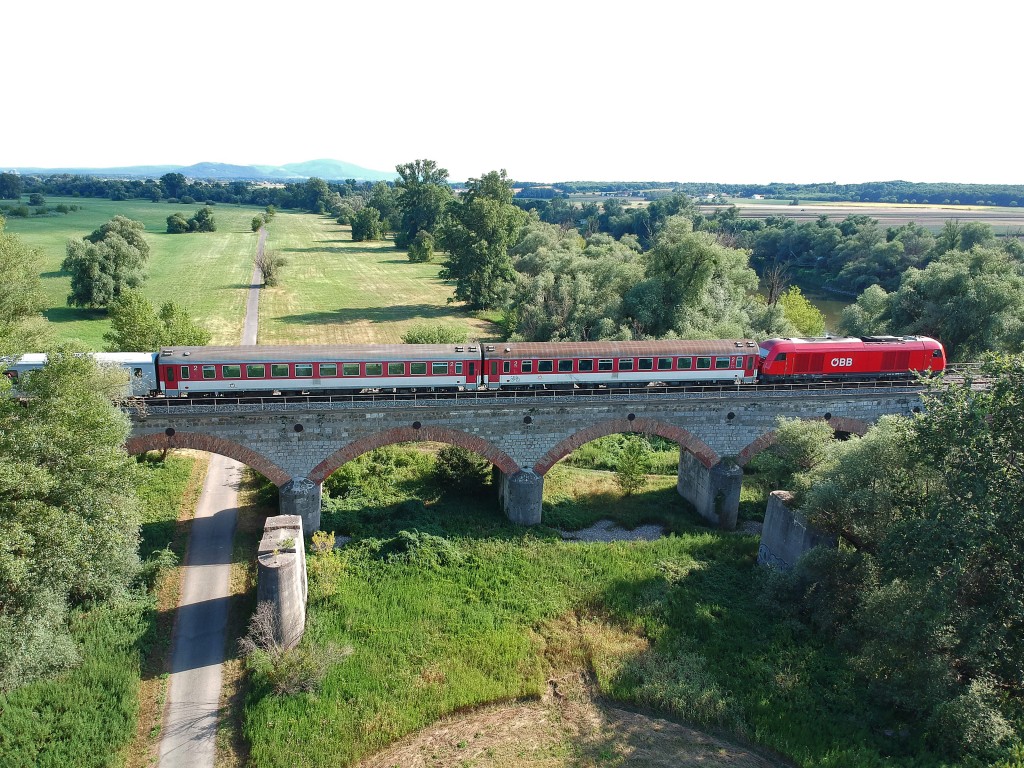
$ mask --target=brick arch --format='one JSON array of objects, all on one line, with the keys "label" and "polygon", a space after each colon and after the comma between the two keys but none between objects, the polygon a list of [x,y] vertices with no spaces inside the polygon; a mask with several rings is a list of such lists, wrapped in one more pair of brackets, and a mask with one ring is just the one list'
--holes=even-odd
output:
[{"label": "brick arch", "polygon": [[[754,457],[777,442],[777,431],[773,430],[759,437],[738,453],[736,464],[741,467],[746,466]],[[864,421],[857,419],[833,416],[826,421],[835,432],[845,432],[862,436],[866,433],[870,425]]]},{"label": "brick arch", "polygon": [[290,474],[261,454],[236,442],[205,433],[176,431],[174,435],[169,436],[161,432],[150,433],[133,436],[126,442],[126,451],[131,455],[137,455],[147,451],[177,448],[200,450],[225,456],[236,460],[259,472],[276,485],[280,487],[292,479]]},{"label": "brick arch", "polygon": [[350,443],[320,462],[309,474],[309,480],[319,484],[345,463],[369,451],[385,446],[403,442],[428,441],[445,443],[458,446],[474,452],[496,465],[504,474],[511,475],[521,470],[518,463],[505,453],[482,438],[460,431],[437,426],[424,425],[419,430],[408,427],[400,427],[377,433]]},{"label": "brick arch", "polygon": [[652,419],[644,418],[637,418],[631,421],[623,418],[604,421],[580,431],[561,441],[550,450],[535,464],[533,471],[539,475],[544,475],[555,463],[586,443],[604,436],[620,433],[639,433],[658,436],[677,442],[682,449],[688,451],[706,467],[710,468],[718,463],[720,458],[712,448],[688,431],[682,428]]}]

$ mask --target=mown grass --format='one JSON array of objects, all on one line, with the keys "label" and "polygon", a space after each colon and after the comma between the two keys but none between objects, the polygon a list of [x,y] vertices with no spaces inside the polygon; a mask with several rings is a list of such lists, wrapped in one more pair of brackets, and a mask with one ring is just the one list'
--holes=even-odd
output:
[{"label": "mown grass", "polygon": [[[158,617],[154,597],[141,591],[115,602],[75,611],[71,619],[74,636],[80,648],[82,663],[54,679],[31,683],[0,696],[0,764],[6,768],[38,766],[83,767],[119,765],[122,761],[120,752],[134,736],[139,709],[141,660],[159,640],[156,630]],[[142,552],[145,556],[172,543],[181,497],[187,492],[193,459],[173,456],[164,463],[142,463],[139,491],[143,502]]]},{"label": "mown grass", "polygon": [[452,295],[452,286],[439,279],[440,263],[409,263],[406,252],[395,248],[392,241],[352,242],[349,227],[340,227],[332,218],[281,212],[270,222],[267,248],[287,258],[279,287],[264,289],[261,295],[259,336],[261,344],[400,343],[402,333],[420,323],[440,322],[465,325],[474,339],[495,337],[495,326],[487,319],[474,315],[447,301]]},{"label": "mown grass", "polygon": [[170,299],[184,305],[195,319],[211,331],[214,343],[235,344],[240,337],[257,238],[251,230],[251,219],[260,209],[249,206],[218,205],[213,207],[218,230],[212,233],[166,234],[166,218],[173,213],[193,214],[203,203],[187,205],[137,200],[121,201],[87,198],[46,198],[49,207],[62,203],[80,206],[79,210],[63,215],[7,219],[6,229],[43,254],[42,281],[47,304],[44,314],[58,339],[80,341],[90,350],[101,350],[105,346],[101,336],[110,328],[105,311],[68,307],[66,301],[70,288],[70,277],[59,270],[66,253],[66,240],[84,237],[117,214],[144,222],[151,251],[143,293],[158,305]]},{"label": "mown grass", "polygon": [[[309,557],[310,595],[305,643],[351,646],[354,654],[333,667],[319,693],[277,697],[256,681],[247,698],[245,728],[255,766],[346,766],[447,714],[488,702],[538,697],[546,690],[554,659],[575,658],[593,678],[599,695],[667,717],[746,739],[782,754],[802,766],[920,768],[942,764],[923,749],[918,732],[900,736],[903,726],[892,714],[874,709],[839,651],[774,610],[764,593],[765,572],[756,566],[757,538],[708,530],[680,504],[670,476],[651,476],[648,491],[625,499],[608,484],[611,473],[559,465],[546,478],[545,525],[529,530],[511,526],[498,510],[487,484],[476,495],[447,493],[430,481],[431,453],[416,447],[394,447],[360,457],[327,504],[323,527],[356,536],[344,549]],[[644,521],[666,521],[676,534],[653,542],[566,543],[548,526],[560,518],[575,526],[597,513],[630,527]],[[637,642],[606,643],[587,634],[586,626],[609,626]]]}]

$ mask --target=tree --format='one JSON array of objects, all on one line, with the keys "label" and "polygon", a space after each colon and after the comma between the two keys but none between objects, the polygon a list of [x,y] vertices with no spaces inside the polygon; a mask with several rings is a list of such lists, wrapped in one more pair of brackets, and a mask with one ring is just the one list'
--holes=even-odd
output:
[{"label": "tree", "polygon": [[212,232],[216,231],[216,223],[213,214],[212,209],[208,207],[201,207],[188,221],[188,227],[190,232]]},{"label": "tree", "polygon": [[265,221],[263,216],[254,216],[251,222],[251,228],[253,232],[257,232],[265,225]]},{"label": "tree", "polygon": [[466,191],[461,199],[450,203],[438,235],[439,241],[449,256],[440,274],[442,279],[455,281],[455,299],[467,302],[470,308],[477,309],[497,306],[515,278],[509,248],[514,245],[527,218],[526,213],[512,203],[514,192],[503,168],[500,172],[493,171],[478,179],[468,179]]},{"label": "tree", "polygon": [[109,352],[134,352],[153,351],[165,346],[202,346],[209,343],[211,336],[209,332],[195,324],[185,309],[172,301],[165,302],[158,313],[150,302],[139,291],[126,291],[108,306],[112,329],[103,336]]},{"label": "tree", "polygon": [[384,238],[384,231],[379,212],[376,208],[367,206],[357,213],[351,225],[352,237],[353,241],[367,241],[380,240]]},{"label": "tree", "polygon": [[826,421],[780,418],[775,431],[775,440],[769,448],[756,456],[749,466],[763,476],[768,490],[787,490],[793,492],[799,502],[810,486],[812,473],[821,471],[832,464],[832,458],[836,442],[833,430]]},{"label": "tree", "polygon": [[22,193],[23,183],[20,175],[12,173],[0,173],[0,199],[6,199],[19,200]]},{"label": "tree", "polygon": [[650,447],[645,437],[633,437],[626,442],[619,456],[616,471],[616,481],[625,496],[631,496],[646,487],[647,479],[646,475],[650,467]]},{"label": "tree", "polygon": [[0,215],[0,360],[5,356],[39,348],[44,334],[44,327],[40,313],[45,305],[39,276],[40,270],[41,254],[28,248],[14,235],[4,232],[5,220]]},{"label": "tree", "polygon": [[383,182],[379,182],[374,185],[366,204],[375,208],[380,212],[380,217],[387,231],[397,231],[401,222],[401,214],[398,204],[398,194],[395,188]]},{"label": "tree", "polygon": [[167,233],[172,234],[179,234],[189,232],[189,223],[181,213],[175,213],[167,217]]},{"label": "tree", "polygon": [[264,249],[262,252],[258,253],[255,262],[255,266],[260,270],[265,286],[272,287],[278,285],[280,281],[280,273],[281,269],[287,262],[284,257],[268,249]]},{"label": "tree", "polygon": [[804,336],[814,337],[823,335],[825,331],[825,317],[802,293],[798,286],[792,286],[778,299],[787,320],[795,326],[797,332]]},{"label": "tree", "polygon": [[33,206],[41,206],[45,204],[45,199],[43,195],[39,193],[32,193],[29,197],[29,204]]},{"label": "tree", "polygon": [[880,285],[872,285],[863,291],[854,303],[844,308],[839,325],[841,331],[852,336],[864,336],[886,334],[888,325],[889,295]]},{"label": "tree", "polygon": [[452,199],[451,190],[447,182],[448,174],[447,169],[439,167],[435,161],[423,159],[398,165],[396,169],[400,177],[395,186],[397,207],[400,213],[400,223],[395,236],[395,246],[401,248],[407,248],[420,230],[434,234],[447,205]]},{"label": "tree", "polygon": [[446,445],[438,452],[434,467],[434,479],[443,489],[467,492],[480,491],[484,486],[490,473],[490,462],[470,450],[454,445]]},{"label": "tree", "polygon": [[435,242],[433,237],[430,233],[420,230],[409,247],[409,253],[408,257],[410,262],[419,263],[426,263],[432,260],[434,253]]},{"label": "tree", "polygon": [[119,215],[80,241],[68,241],[67,254],[61,268],[71,274],[71,293],[68,297],[68,305],[86,307],[105,307],[124,290],[140,286],[144,279],[144,266],[149,254],[149,247],[142,235],[144,224]]},{"label": "tree", "polygon": [[160,183],[164,191],[165,196],[169,198],[180,198],[188,186],[188,182],[185,176],[179,173],[167,173],[160,177]]},{"label": "tree", "polygon": [[66,624],[67,606],[115,597],[125,593],[138,571],[139,510],[135,495],[135,463],[123,449],[130,427],[128,419],[113,406],[109,394],[124,383],[121,370],[114,381],[111,372],[99,369],[91,357],[51,349],[47,366],[24,377],[19,385],[28,397],[21,401],[0,397],[0,530],[4,531],[0,552],[0,658],[0,690],[7,690],[28,680],[72,664],[77,654]]}]

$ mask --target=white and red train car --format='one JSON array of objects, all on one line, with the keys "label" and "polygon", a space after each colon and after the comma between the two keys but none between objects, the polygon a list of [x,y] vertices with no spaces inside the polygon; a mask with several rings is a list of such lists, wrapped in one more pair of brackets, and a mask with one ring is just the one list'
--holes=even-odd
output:
[{"label": "white and red train car", "polygon": [[323,345],[319,346],[259,346],[175,347],[162,349],[157,360],[157,372],[161,392],[168,396],[297,393],[360,391],[366,389],[409,392],[473,390],[479,386],[482,361],[478,345]]}]

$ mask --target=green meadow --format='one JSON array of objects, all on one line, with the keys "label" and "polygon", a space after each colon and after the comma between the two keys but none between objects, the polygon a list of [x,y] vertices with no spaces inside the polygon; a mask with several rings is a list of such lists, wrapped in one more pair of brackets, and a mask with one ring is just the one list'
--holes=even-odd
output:
[{"label": "green meadow", "polygon": [[439,279],[440,263],[409,263],[406,252],[395,248],[392,241],[352,242],[349,228],[340,226],[332,218],[302,214],[278,213],[270,223],[267,247],[287,259],[280,285],[261,292],[259,338],[262,344],[400,343],[403,332],[420,323],[440,322],[465,326],[476,339],[494,336],[494,326],[446,302],[452,295],[452,286]]},{"label": "green meadow", "polygon": [[81,206],[79,210],[70,213],[7,219],[6,228],[42,254],[42,282],[48,306],[44,313],[58,340],[78,340],[92,350],[103,350],[103,334],[110,328],[105,311],[68,307],[66,301],[70,288],[70,278],[60,270],[68,239],[84,237],[117,214],[144,222],[151,251],[143,293],[157,305],[169,300],[182,304],[212,332],[214,343],[233,344],[240,338],[247,290],[250,285],[257,238],[251,230],[251,219],[262,209],[227,205],[212,206],[218,231],[211,233],[166,234],[166,218],[174,212],[190,217],[203,203],[187,205],[137,200],[121,201],[87,198],[50,198],[45,201],[48,208],[61,204]]}]

